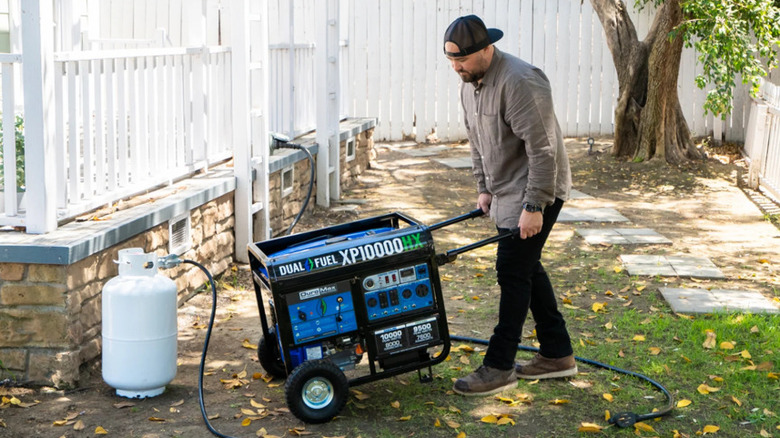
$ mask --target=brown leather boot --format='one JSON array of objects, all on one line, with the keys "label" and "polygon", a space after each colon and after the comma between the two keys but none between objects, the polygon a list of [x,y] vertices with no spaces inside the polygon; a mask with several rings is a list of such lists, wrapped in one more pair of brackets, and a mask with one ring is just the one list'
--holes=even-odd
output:
[{"label": "brown leather boot", "polygon": [[554,359],[546,358],[537,353],[530,361],[524,364],[515,364],[515,371],[518,379],[528,379],[532,380],[539,379],[556,378],[572,376],[576,375],[578,371],[575,360],[573,355]]},{"label": "brown leather boot", "polygon": [[459,394],[467,396],[476,396],[494,394],[517,386],[517,380],[514,375],[514,369],[502,370],[482,365],[474,372],[455,381],[453,391]]}]

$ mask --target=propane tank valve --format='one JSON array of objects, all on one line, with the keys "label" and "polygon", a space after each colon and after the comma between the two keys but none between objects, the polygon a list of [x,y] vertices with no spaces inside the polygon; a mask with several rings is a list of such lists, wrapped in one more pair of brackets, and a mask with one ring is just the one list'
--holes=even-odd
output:
[{"label": "propane tank valve", "polygon": [[163,257],[158,258],[158,267],[161,269],[168,269],[176,267],[180,265],[182,261],[177,254],[170,254]]}]

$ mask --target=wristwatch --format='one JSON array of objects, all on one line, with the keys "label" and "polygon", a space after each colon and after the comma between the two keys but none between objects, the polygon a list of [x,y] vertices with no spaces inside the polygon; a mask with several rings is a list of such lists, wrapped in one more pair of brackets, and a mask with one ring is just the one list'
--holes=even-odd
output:
[{"label": "wristwatch", "polygon": [[530,202],[524,202],[523,205],[523,209],[529,212],[542,212],[543,214],[543,207],[540,206],[536,204],[528,203]]}]

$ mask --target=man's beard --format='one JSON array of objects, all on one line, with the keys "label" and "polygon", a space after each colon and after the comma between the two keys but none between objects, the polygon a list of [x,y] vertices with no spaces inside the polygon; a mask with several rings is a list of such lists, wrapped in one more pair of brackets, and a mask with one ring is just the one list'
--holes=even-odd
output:
[{"label": "man's beard", "polygon": [[484,76],[484,72],[478,72],[474,73],[466,72],[460,72],[459,75],[463,82],[466,83],[470,83],[477,82],[483,78]]}]

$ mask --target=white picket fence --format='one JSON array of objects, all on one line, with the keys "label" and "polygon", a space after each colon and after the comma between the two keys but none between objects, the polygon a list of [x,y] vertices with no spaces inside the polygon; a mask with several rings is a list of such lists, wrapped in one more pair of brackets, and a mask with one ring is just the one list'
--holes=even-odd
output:
[{"label": "white picket fence", "polygon": [[780,200],[780,87],[762,80],[759,95],[752,101],[747,135],[744,147],[744,153],[750,159],[749,183],[754,189],[760,186],[769,192],[776,200]]},{"label": "white picket fence", "polygon": [[[502,29],[506,35],[496,46],[541,67],[552,81],[556,111],[566,136],[610,135],[613,131],[613,113],[617,90],[616,76],[601,26],[588,1],[570,0],[390,0],[327,0],[327,11],[338,9],[338,19],[323,17],[323,0],[271,0],[246,3],[242,0],[57,0],[52,3],[53,36],[43,32],[26,39],[44,46],[53,40],[54,47],[46,49],[53,58],[53,68],[42,81],[44,88],[24,99],[25,110],[21,108],[22,85],[31,81],[22,71],[21,37],[12,38],[13,54],[0,54],[4,139],[13,139],[14,116],[24,116],[26,122],[41,123],[47,110],[54,114],[46,131],[35,125],[34,132],[53,132],[52,138],[35,140],[55,145],[53,157],[35,156],[29,164],[27,194],[45,192],[38,184],[47,176],[45,216],[55,215],[54,222],[173,180],[236,154],[262,172],[269,131],[295,136],[318,128],[318,114],[377,118],[376,140],[424,139],[433,132],[443,142],[465,139],[458,94],[459,80],[442,53],[442,36],[448,24],[459,15],[479,14],[488,26]],[[726,140],[744,141],[750,101],[746,87],[738,86],[732,114],[723,123],[702,112],[706,92],[695,87],[693,78],[700,70],[692,51],[684,51],[679,82],[680,99],[694,135],[725,133]],[[0,225],[28,226],[31,216],[19,213],[19,200],[11,196],[0,202]],[[237,57],[232,33],[237,27],[225,11],[246,6],[249,31],[243,29],[241,56]],[[319,60],[320,38],[335,27],[338,45]],[[641,39],[648,32],[653,12],[631,12]],[[323,65],[339,67],[339,82],[323,93]],[[11,32],[22,33],[20,0],[11,0]],[[5,141],[4,175],[15,174],[13,142]],[[5,192],[13,193],[13,178],[6,178]],[[775,71],[769,81],[780,85],[780,72]],[[250,100],[237,106],[236,92]],[[323,175],[334,173],[333,165],[322,167]]]}]

